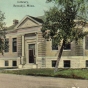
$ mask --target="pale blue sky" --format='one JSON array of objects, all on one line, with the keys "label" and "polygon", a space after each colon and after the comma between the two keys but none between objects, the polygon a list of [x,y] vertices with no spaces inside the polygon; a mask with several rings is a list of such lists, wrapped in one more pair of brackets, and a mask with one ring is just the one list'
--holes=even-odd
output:
[{"label": "pale blue sky", "polygon": [[[20,22],[21,18],[22,20],[24,16],[25,17],[27,15],[34,16],[35,17],[44,15],[44,11],[49,9],[52,5],[52,3],[47,4],[46,1],[47,0],[0,0],[0,10],[5,13],[5,17],[6,17],[5,21],[7,26],[9,26],[13,24],[13,19],[18,19]],[[34,5],[34,7],[15,7],[12,5],[16,4],[14,5],[19,5],[23,4],[24,5],[28,5],[25,3],[17,3],[17,1],[27,1],[29,5]]]},{"label": "pale blue sky", "polygon": [[[13,20],[16,19],[20,21],[21,20],[27,15],[34,16],[35,17],[44,15],[44,11],[48,10],[52,5],[53,7],[53,4],[51,3],[46,3],[46,0],[0,0],[0,10],[5,13],[5,18],[6,16],[5,23],[6,21],[6,26],[11,26],[13,24]],[[17,1],[27,1],[29,5],[34,5],[34,7],[15,7],[12,5],[19,5],[23,4],[24,5],[28,5],[25,3],[17,3]],[[88,13],[86,13],[86,14],[88,18]]]}]

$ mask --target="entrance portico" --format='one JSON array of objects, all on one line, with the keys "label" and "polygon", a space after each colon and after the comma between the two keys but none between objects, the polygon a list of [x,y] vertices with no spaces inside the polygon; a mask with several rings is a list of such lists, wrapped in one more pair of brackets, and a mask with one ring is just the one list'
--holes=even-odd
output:
[{"label": "entrance portico", "polygon": [[[26,62],[25,61],[25,66],[28,65],[26,66],[30,65],[28,66],[35,65],[36,65],[36,57],[38,52],[37,47],[37,33],[30,33],[22,35],[22,58],[23,56]],[[23,60],[23,62],[24,62],[24,61]]]}]

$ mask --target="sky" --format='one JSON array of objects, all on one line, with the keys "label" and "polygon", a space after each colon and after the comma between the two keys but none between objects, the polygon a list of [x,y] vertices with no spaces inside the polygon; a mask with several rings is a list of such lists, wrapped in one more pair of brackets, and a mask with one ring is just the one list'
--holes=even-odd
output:
[{"label": "sky", "polygon": [[[20,21],[27,15],[28,15],[36,17],[44,15],[44,11],[49,10],[49,8],[53,6],[53,3],[46,3],[46,0],[0,0],[0,9],[4,14],[5,12],[5,19],[6,17],[5,22],[7,27],[12,25],[13,24],[13,20],[16,19]],[[87,15],[88,18],[88,13],[86,13]],[[87,3],[86,5],[88,5]]]},{"label": "sky", "polygon": [[46,0],[0,0],[0,9],[4,14],[5,12],[5,18],[7,19],[4,20],[6,24],[6,26],[11,26],[13,24],[13,20],[16,19],[20,21],[27,15],[34,16],[35,17],[44,15],[44,11],[49,10],[50,7],[54,5],[51,3],[46,3]]}]

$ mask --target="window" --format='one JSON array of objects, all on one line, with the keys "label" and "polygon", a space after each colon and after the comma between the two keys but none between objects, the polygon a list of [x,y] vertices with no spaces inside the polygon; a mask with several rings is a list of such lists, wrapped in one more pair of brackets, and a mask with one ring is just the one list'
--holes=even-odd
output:
[{"label": "window", "polygon": [[64,67],[70,67],[70,60],[64,60]]},{"label": "window", "polygon": [[9,62],[7,61],[5,61],[5,66],[9,66]]},{"label": "window", "polygon": [[8,52],[9,52],[9,39],[5,39],[5,50],[3,51]]},{"label": "window", "polygon": [[70,50],[71,49],[71,45],[72,44],[69,43],[65,44],[64,49],[65,50]]},{"label": "window", "polygon": [[86,67],[88,67],[88,60],[86,60]]},{"label": "window", "polygon": [[55,67],[56,65],[56,60],[52,60],[52,67]]},{"label": "window", "polygon": [[13,38],[12,45],[12,50],[13,52],[17,52],[17,38]]},{"label": "window", "polygon": [[87,49],[88,51],[88,36],[86,36],[85,39],[85,49]]},{"label": "window", "polygon": [[12,66],[17,66],[17,61],[13,61]]},{"label": "window", "polygon": [[58,44],[55,44],[55,40],[53,38],[52,41],[52,50],[58,50]]}]

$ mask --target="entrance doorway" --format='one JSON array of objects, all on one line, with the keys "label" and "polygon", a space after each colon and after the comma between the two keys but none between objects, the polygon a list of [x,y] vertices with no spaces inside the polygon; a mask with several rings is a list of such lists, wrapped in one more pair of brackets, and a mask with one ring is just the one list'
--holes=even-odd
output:
[{"label": "entrance doorway", "polygon": [[28,46],[29,50],[28,51],[29,53],[29,63],[35,63],[35,44],[29,44],[29,48]]}]

